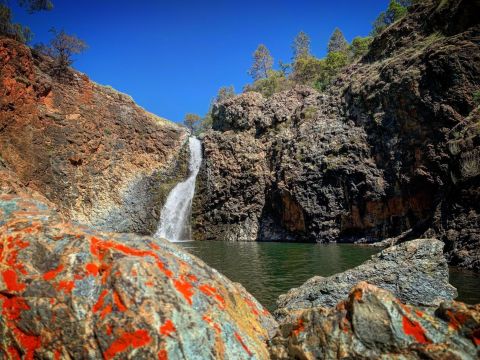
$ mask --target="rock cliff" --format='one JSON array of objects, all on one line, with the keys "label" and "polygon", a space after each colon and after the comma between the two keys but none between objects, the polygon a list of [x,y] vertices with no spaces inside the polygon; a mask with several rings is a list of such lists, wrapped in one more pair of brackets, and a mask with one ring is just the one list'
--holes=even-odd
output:
[{"label": "rock cliff", "polygon": [[216,105],[213,110],[213,130],[204,136],[205,161],[199,175],[197,196],[194,204],[195,238],[253,241],[281,240],[315,242],[341,241],[350,242],[371,242],[402,235],[404,239],[422,237],[437,237],[446,243],[445,250],[451,263],[480,271],[480,213],[479,112],[473,96],[480,88],[480,27],[477,14],[480,10],[478,1],[457,0],[441,1],[429,0],[414,6],[406,17],[388,28],[374,40],[367,55],[344,70],[325,94],[302,86],[267,99],[256,93],[245,93]]},{"label": "rock cliff", "polygon": [[188,154],[185,145],[187,132],[178,126],[147,112],[135,104],[131,98],[108,87],[95,84],[85,75],[72,70],[68,72],[60,79],[52,74],[51,60],[10,39],[0,37],[0,169],[2,173],[0,185],[11,193],[20,191],[40,194],[54,204],[64,216],[85,224],[120,232],[153,233],[157,224],[162,204],[172,186],[186,174]]}]

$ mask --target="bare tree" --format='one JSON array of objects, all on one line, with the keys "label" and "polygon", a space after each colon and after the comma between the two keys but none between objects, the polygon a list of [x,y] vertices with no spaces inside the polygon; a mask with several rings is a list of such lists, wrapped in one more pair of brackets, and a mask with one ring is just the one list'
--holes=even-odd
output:
[{"label": "bare tree", "polygon": [[54,27],[49,31],[52,33],[53,37],[48,46],[40,45],[38,48],[44,53],[54,58],[55,60],[55,67],[57,71],[64,72],[73,62],[72,56],[84,52],[88,45],[85,42],[74,35],[69,35],[63,30],[58,31]]}]

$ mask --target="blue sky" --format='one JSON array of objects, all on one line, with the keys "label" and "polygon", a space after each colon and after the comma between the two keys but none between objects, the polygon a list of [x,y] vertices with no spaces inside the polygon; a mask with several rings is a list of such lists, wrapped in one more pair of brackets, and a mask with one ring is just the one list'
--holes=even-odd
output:
[{"label": "blue sky", "polygon": [[74,68],[86,73],[93,81],[111,86],[132,96],[136,102],[151,112],[174,121],[181,121],[187,111],[203,115],[208,109],[210,101],[216,94],[219,87],[233,84],[238,93],[250,79],[246,72],[251,64],[251,56],[258,44],[263,43],[269,48],[275,60],[290,61],[292,40],[301,29],[310,35],[312,42],[312,53],[324,57],[328,40],[336,25],[342,30],[350,42],[356,35],[367,36],[375,17],[387,7],[388,0],[338,0],[332,1],[308,0],[255,0],[164,1],[160,0],[53,0],[55,7],[53,11],[31,15],[14,5],[15,20],[30,26],[35,34],[34,42],[49,42],[49,30],[52,26],[77,35],[89,44],[89,49],[77,58]]}]

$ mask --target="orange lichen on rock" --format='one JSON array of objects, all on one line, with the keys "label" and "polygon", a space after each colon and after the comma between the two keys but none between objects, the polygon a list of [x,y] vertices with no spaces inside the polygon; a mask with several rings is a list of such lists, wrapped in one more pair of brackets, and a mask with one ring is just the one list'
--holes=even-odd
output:
[{"label": "orange lichen on rock", "polygon": [[113,299],[116,306],[119,311],[123,312],[127,310],[127,308],[122,301],[119,295],[115,290],[113,293]]},{"label": "orange lichen on rock", "polygon": [[402,323],[403,329],[406,335],[412,336],[418,343],[425,344],[431,343],[431,342],[427,337],[424,330],[420,324],[416,321],[412,320],[405,316],[403,316]]},{"label": "orange lichen on rock", "polygon": [[161,349],[158,353],[158,360],[168,360],[168,354],[166,350],[165,349]]},{"label": "orange lichen on rock", "polygon": [[236,332],[234,334],[235,337],[244,349],[248,354],[250,356],[254,355],[253,354],[250,350],[246,345],[241,336]]},{"label": "orange lichen on rock", "polygon": [[177,290],[181,293],[190,305],[192,304],[192,297],[194,293],[192,289],[193,288],[192,284],[191,284],[183,279],[175,279],[174,281],[174,285]]},{"label": "orange lichen on rock", "polygon": [[50,271],[49,271],[43,275],[44,280],[48,281],[52,280],[64,269],[64,265],[62,264],[60,264],[57,268]]},{"label": "orange lichen on rock", "polygon": [[218,323],[215,323],[209,316],[205,315],[203,315],[202,319],[206,322],[211,326],[213,327],[217,334],[220,334],[222,330]]},{"label": "orange lichen on rock", "polygon": [[56,287],[58,291],[59,290],[63,291],[66,293],[71,293],[75,287],[75,285],[74,281],[63,280],[58,283]]},{"label": "orange lichen on rock", "polygon": [[218,290],[214,287],[207,284],[204,284],[199,286],[199,290],[206,295],[214,298],[218,303],[220,307],[220,308],[224,309],[226,305],[225,299],[219,294],[218,295]]},{"label": "orange lichen on rock", "polygon": [[98,276],[99,272],[99,268],[96,264],[92,263],[88,263],[85,265],[85,269],[87,273],[93,276]]},{"label": "orange lichen on rock", "polygon": [[161,326],[159,330],[162,335],[168,336],[172,333],[176,331],[176,328],[171,320],[169,319]]},{"label": "orange lichen on rock", "polygon": [[17,275],[15,271],[11,269],[8,269],[2,272],[3,281],[7,287],[7,290],[15,292],[20,292],[24,290],[25,290],[25,284],[20,283],[19,284]]},{"label": "orange lichen on rock", "polygon": [[293,331],[291,332],[296,336],[294,337],[298,337],[299,334],[305,330],[305,327],[304,322],[302,318],[301,317],[298,321],[297,325]]},{"label": "orange lichen on rock", "polygon": [[146,330],[139,330],[129,333],[124,333],[110,345],[110,347],[105,351],[103,355],[106,360],[114,358],[117,354],[123,352],[130,346],[134,348],[137,348],[148,345],[151,341],[151,338]]}]

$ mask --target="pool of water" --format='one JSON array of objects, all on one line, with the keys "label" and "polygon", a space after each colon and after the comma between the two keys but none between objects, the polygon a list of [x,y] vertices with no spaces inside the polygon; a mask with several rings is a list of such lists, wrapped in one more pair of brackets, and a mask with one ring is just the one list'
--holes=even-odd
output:
[{"label": "pool of water", "polygon": [[[319,244],[267,243],[256,242],[246,243],[221,242],[213,241],[197,241],[193,242],[177,243],[188,251],[198,257],[233,281],[240,283],[265,306],[270,310],[275,309],[275,302],[279,295],[285,293],[291,288],[299,286],[314,275],[328,276],[354,267],[369,259],[379,249],[366,246],[359,246],[348,244],[333,244],[323,245]],[[472,273],[451,269],[450,281],[459,291],[459,300],[469,303],[480,303],[480,276]]]}]

